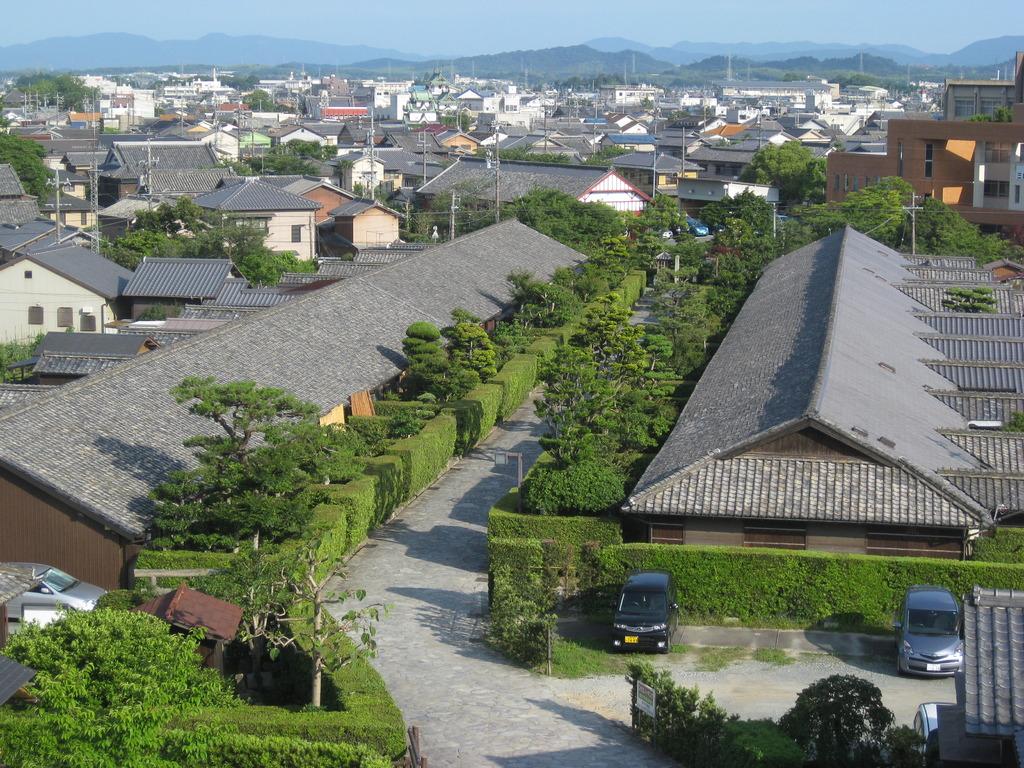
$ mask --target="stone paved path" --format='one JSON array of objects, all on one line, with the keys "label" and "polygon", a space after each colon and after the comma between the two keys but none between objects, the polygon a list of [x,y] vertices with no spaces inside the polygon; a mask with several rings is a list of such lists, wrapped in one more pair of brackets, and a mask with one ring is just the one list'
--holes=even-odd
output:
[{"label": "stone paved path", "polygon": [[[651,750],[614,719],[574,706],[564,693],[566,681],[549,680],[512,665],[484,645],[487,592],[486,516],[489,509],[514,483],[514,466],[494,467],[494,448],[523,451],[527,468],[541,451],[536,440],[541,431],[530,402],[525,405],[479,449],[459,463],[388,525],[376,531],[348,565],[348,584],[368,590],[367,599],[391,604],[391,613],[379,624],[379,657],[374,661],[409,724],[421,726],[423,750],[433,768],[478,768],[486,765],[507,768],[546,768],[558,766],[653,768],[674,764]],[[629,691],[623,681],[623,698]]]}]

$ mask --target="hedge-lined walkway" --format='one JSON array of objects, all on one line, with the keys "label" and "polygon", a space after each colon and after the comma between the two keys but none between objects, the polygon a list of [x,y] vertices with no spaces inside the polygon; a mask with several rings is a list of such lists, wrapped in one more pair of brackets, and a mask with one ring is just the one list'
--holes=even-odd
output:
[{"label": "hedge-lined walkway", "polygon": [[556,696],[556,684],[512,665],[483,644],[487,598],[487,512],[515,481],[514,466],[494,467],[493,452],[496,448],[523,452],[526,470],[541,452],[537,439],[542,430],[529,399],[501,428],[413,502],[392,523],[375,531],[349,564],[349,584],[367,589],[367,599],[392,604],[392,611],[379,626],[379,657],[374,661],[409,724],[421,726],[424,752],[432,765],[451,767],[501,766],[505,768],[542,768],[568,765],[649,767],[673,764],[634,739],[624,728],[601,715],[574,707]]}]

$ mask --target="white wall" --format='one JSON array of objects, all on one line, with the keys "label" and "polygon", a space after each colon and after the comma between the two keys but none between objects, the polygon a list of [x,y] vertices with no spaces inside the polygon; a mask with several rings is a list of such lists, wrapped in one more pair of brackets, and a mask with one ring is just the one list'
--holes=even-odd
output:
[{"label": "white wall", "polygon": [[[272,250],[279,252],[295,252],[300,259],[309,260],[315,258],[315,241],[314,218],[315,211],[276,212],[269,221],[267,236],[265,242],[266,246]],[[302,226],[302,241],[298,243],[292,241],[292,225]]]},{"label": "white wall", "polygon": [[[40,333],[67,330],[57,326],[59,307],[72,307],[73,313],[74,331],[81,331],[82,308],[91,308],[96,318],[96,332],[104,332],[103,324],[115,319],[114,310],[104,299],[79,285],[28,260],[24,260],[0,270],[0,341],[22,340],[31,339]],[[43,306],[44,323],[40,325],[28,325],[28,308],[35,305]],[[24,277],[27,270],[33,274],[31,278]]]}]

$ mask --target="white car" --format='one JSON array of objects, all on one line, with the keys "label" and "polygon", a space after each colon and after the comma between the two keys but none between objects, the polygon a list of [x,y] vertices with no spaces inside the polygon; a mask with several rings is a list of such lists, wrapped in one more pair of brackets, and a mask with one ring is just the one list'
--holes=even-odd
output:
[{"label": "white car", "polygon": [[36,563],[7,563],[7,565],[24,570],[39,581],[35,587],[8,601],[7,606],[9,622],[15,626],[24,623],[35,622],[45,625],[57,617],[61,609],[89,611],[94,608],[99,597],[106,593],[104,589],[77,579],[55,567]]}]

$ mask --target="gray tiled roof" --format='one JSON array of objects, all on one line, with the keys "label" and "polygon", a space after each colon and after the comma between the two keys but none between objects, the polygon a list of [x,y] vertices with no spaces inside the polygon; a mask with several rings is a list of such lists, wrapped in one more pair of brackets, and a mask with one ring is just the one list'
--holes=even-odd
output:
[{"label": "gray tiled roof", "polygon": [[40,213],[37,201],[33,200],[20,200],[14,199],[6,200],[0,199],[0,225],[7,224],[20,225],[33,220],[39,217]]},{"label": "gray tiled roof", "polygon": [[[932,311],[940,312],[944,310],[943,301],[949,297],[949,288],[976,288],[980,286],[976,283],[958,283],[940,284],[918,283],[906,283],[898,287],[902,291]],[[1012,290],[1008,288],[994,284],[990,286],[996,303],[996,312],[1002,314],[1013,314],[1016,310]]]},{"label": "gray tiled roof", "polygon": [[137,268],[124,290],[124,296],[135,298],[177,298],[194,299],[215,297],[232,271],[231,261],[224,259],[146,258]]},{"label": "gray tiled roof", "polygon": [[808,521],[836,521],[890,525],[918,525],[970,527],[977,521],[933,488],[902,468],[865,462],[770,458],[737,457],[723,460],[709,459],[694,471],[646,496],[629,511],[636,513],[665,514],[667,510],[684,510],[687,516],[738,517],[745,519],[782,519]]},{"label": "gray tiled roof", "polygon": [[1012,413],[1024,410],[1024,394],[987,392],[973,392],[945,389],[930,391],[931,395],[958,412],[967,420],[994,420],[1006,422]]},{"label": "gray tiled roof", "polygon": [[243,278],[228,278],[224,283],[219,292],[213,299],[208,300],[209,304],[222,307],[244,306],[249,307],[268,307],[277,305],[293,298],[292,296],[282,293],[274,287],[266,287],[254,288],[249,286],[248,281]]},{"label": "gray tiled roof", "polygon": [[556,268],[577,265],[582,255],[512,220],[475,232],[355,279],[340,281],[283,305],[252,313],[239,320],[62,387],[26,406],[0,414],[0,465],[129,538],[144,534],[153,509],[147,493],[172,470],[194,465],[193,451],[181,445],[185,438],[212,428],[174,401],[168,391],[186,375],[212,376],[222,381],[254,380],[262,385],[284,387],[298,397],[315,403],[325,412],[346,401],[355,392],[373,388],[394,378],[406,364],[400,350],[406,327],[421,319],[444,326],[457,306],[485,319],[507,310],[510,297],[506,276],[514,269],[529,270],[540,278],[549,278]]},{"label": "gray tiled roof", "polygon": [[160,195],[187,194],[202,194],[212,192],[220,183],[226,179],[236,178],[233,170],[226,168],[203,168],[187,170],[155,170],[150,173],[150,187],[152,194]]},{"label": "gray tiled roof", "polygon": [[423,250],[428,246],[422,244],[401,244],[391,248],[369,248],[361,250],[353,256],[353,264],[391,264]]},{"label": "gray tiled roof", "polygon": [[687,158],[698,163],[704,163],[708,162],[746,164],[751,162],[757,150],[751,150],[720,148],[703,146],[688,152]]},{"label": "gray tiled roof", "polygon": [[5,163],[0,165],[0,198],[11,197],[19,197],[24,196],[25,192],[21,184],[19,177],[11,165]]},{"label": "gray tiled roof", "polygon": [[907,269],[919,279],[934,282],[947,282],[956,284],[973,283],[992,283],[992,273],[985,269],[975,268],[960,268],[929,266],[912,266]]},{"label": "gray tiled roof", "polygon": [[52,388],[51,386],[30,384],[12,383],[0,383],[0,410],[24,404],[40,395],[44,394]]},{"label": "gray tiled roof", "polygon": [[1024,434],[1018,433],[976,429],[965,431],[941,431],[948,439],[973,455],[986,466],[999,471],[1024,474]]},{"label": "gray tiled roof", "polygon": [[1024,476],[985,471],[969,472],[944,471],[940,473],[952,484],[976,500],[988,510],[1004,514],[1014,514],[1024,511]]},{"label": "gray tiled roof", "polygon": [[921,334],[921,338],[949,360],[1024,363],[1024,336],[1015,338],[979,337],[950,336],[930,334]]},{"label": "gray tiled roof", "polygon": [[244,212],[259,211],[272,212],[276,211],[317,210],[320,204],[262,181],[250,178],[241,183],[225,185],[211,192],[195,198],[195,204],[211,210]]},{"label": "gray tiled roof", "polygon": [[151,157],[153,170],[190,170],[202,168],[212,168],[218,166],[218,159],[214,150],[209,145],[194,141],[121,141],[114,142],[101,168],[102,175],[124,178],[135,178],[143,173],[147,163]]},{"label": "gray tiled roof", "polygon": [[139,353],[144,341],[136,337],[128,338],[116,333],[72,333],[56,331],[46,334],[35,350],[35,354],[87,356],[97,356],[126,359],[134,357]]},{"label": "gray tiled roof", "polygon": [[319,277],[350,278],[367,274],[374,271],[381,265],[375,264],[358,264],[352,261],[338,260],[325,261],[321,263],[317,274]]},{"label": "gray tiled roof", "polygon": [[[894,287],[909,276],[898,253],[849,228],[781,257],[768,266],[700,380],[670,436],[633,490],[627,510],[650,509],[649,499],[683,483],[712,454],[721,462],[775,436],[808,426],[838,437],[871,461],[901,469],[935,489],[963,513],[984,520],[984,510],[937,474],[938,468],[971,469],[979,465],[969,453],[948,442],[934,430],[941,426],[966,429],[966,421],[928,393],[928,389],[949,389],[947,381],[919,361],[935,354],[916,334],[928,328],[913,316],[914,302]],[[689,514],[690,509],[668,505],[659,510],[662,514]],[[928,513],[917,524],[928,525],[949,517]],[[898,518],[897,508],[876,512],[882,518]],[[788,489],[776,486],[773,493],[789,493]]]},{"label": "gray tiled roof", "polygon": [[[0,562],[0,606],[20,595],[32,587],[37,581],[27,569]],[[0,655],[0,659],[5,658]]]},{"label": "gray tiled roof", "polygon": [[93,355],[88,356],[49,354],[42,354],[38,359],[33,369],[33,375],[38,376],[54,376],[81,377],[96,373],[122,363],[129,358],[121,357],[108,357]]},{"label": "gray tiled roof", "polygon": [[918,266],[929,266],[945,268],[962,269],[973,269],[977,267],[977,262],[973,257],[947,256],[905,256],[906,260],[911,263]]},{"label": "gray tiled roof", "polygon": [[1024,319],[1018,316],[1000,315],[984,313],[961,313],[940,312],[936,313],[919,313],[918,317],[930,326],[937,334],[974,337],[994,337],[1011,338],[1024,337]]},{"label": "gray tiled roof", "polygon": [[[501,161],[501,200],[508,201],[517,199],[536,189],[554,189],[578,198],[608,173],[606,168],[555,163],[551,164]],[[421,194],[434,195],[444,193],[455,189],[461,194],[484,198],[493,198],[495,170],[482,159],[463,157],[418,190]]]},{"label": "gray tiled roof", "polygon": [[1007,392],[1024,393],[1024,364],[949,361],[945,360],[929,360],[925,363],[933,370],[953,383],[960,389],[989,392]]},{"label": "gray tiled roof", "polygon": [[72,245],[45,251],[34,252],[0,266],[1,269],[15,265],[21,265],[27,261],[34,262],[87,288],[103,298],[112,299],[120,296],[132,275],[131,271],[88,249]]},{"label": "gray tiled roof", "polygon": [[1019,730],[1024,729],[1024,594],[1015,591],[988,589],[976,586],[964,601],[964,643],[965,649],[963,697],[967,735],[1011,737]]}]

